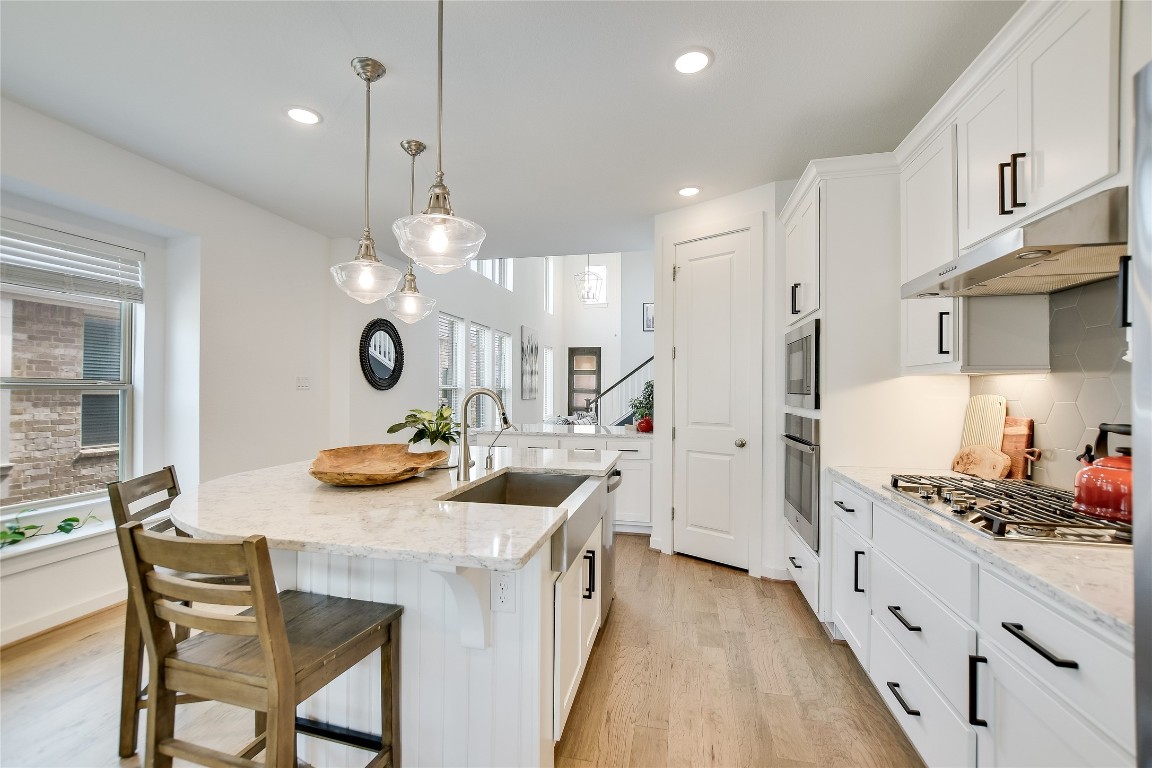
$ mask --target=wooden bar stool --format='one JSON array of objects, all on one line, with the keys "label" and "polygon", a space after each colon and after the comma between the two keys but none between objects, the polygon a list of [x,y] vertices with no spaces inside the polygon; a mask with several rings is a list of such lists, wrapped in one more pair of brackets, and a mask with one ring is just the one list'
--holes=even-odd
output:
[{"label": "wooden bar stool", "polygon": [[[173,465],[131,480],[110,483],[107,487],[114,520],[117,527],[140,520],[152,531],[159,532],[175,529],[166,514],[174,498],[180,494],[180,487]],[[119,755],[124,758],[135,754],[139,730],[138,712],[147,706],[146,690],[142,684],[144,649],[142,629],[130,595],[127,607],[125,622],[119,737]],[[185,579],[217,581],[223,583],[242,583],[243,579],[231,577],[220,578],[207,575],[181,574]],[[186,703],[199,700],[192,697],[181,697],[178,703]],[[188,635],[184,631],[177,639],[182,640]],[[157,500],[152,497],[165,494]]]},{"label": "wooden bar stool", "polygon": [[[149,677],[145,766],[169,768],[174,757],[207,766],[257,766],[251,759],[264,750],[268,768],[294,768],[296,764],[296,706],[373,652],[381,650],[381,680],[382,730],[378,749],[369,767],[400,765],[399,716],[399,622],[403,607],[287,590],[277,596],[266,538],[260,535],[232,541],[203,541],[149,532],[137,521],[117,529],[135,609],[145,632],[149,661]],[[178,692],[253,709],[265,730],[234,755],[174,738],[175,702]],[[247,578],[246,584],[215,584],[186,580],[161,569]],[[208,611],[188,605],[247,606],[240,614]],[[202,632],[178,642],[172,625]],[[363,748],[362,738],[344,742]]]}]

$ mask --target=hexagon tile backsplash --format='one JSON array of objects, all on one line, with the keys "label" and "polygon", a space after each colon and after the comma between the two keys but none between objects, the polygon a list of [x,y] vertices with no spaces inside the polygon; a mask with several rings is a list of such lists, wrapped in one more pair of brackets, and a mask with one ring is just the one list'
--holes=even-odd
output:
[{"label": "hexagon tile backsplash", "polygon": [[[1112,279],[1050,295],[1050,350],[1051,372],[1046,374],[971,376],[971,394],[1001,394],[1008,399],[1008,415],[1034,419],[1034,446],[1042,450],[1042,459],[1034,468],[1033,481],[1071,490],[1080,464],[1074,459],[1087,444],[1094,444],[1100,423],[1131,423],[1131,365],[1120,358],[1126,348],[1125,331],[1117,326],[1118,296],[1117,279]],[[1126,438],[1112,439],[1109,446],[1130,444]]]}]

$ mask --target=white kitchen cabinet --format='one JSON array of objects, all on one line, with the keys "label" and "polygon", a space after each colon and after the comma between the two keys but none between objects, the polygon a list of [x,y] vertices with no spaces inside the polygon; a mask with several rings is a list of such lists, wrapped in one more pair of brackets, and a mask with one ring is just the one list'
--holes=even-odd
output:
[{"label": "white kitchen cabinet", "polygon": [[553,663],[554,681],[553,697],[554,739],[559,741],[576,695],[593,645],[600,626],[600,595],[599,588],[602,583],[601,543],[603,522],[601,522],[585,544],[579,560],[557,579],[554,588],[554,632],[555,654]]},{"label": "white kitchen cabinet", "polygon": [[956,192],[955,127],[950,125],[915,156],[900,172],[902,278],[905,282],[946,264],[956,258],[957,241],[956,228]]},{"label": "white kitchen cabinet", "polygon": [[997,645],[980,638],[979,655],[972,658],[972,684],[976,686],[975,709],[968,714],[977,734],[980,768],[1097,768],[1133,765],[1134,759],[1089,724],[1080,713],[1069,707],[1032,679],[1028,671]]},{"label": "white kitchen cabinet", "polygon": [[820,185],[816,183],[783,222],[785,233],[785,287],[787,294],[784,298],[787,325],[795,323],[816,311],[820,306]]},{"label": "white kitchen cabinet", "polygon": [[1049,341],[1049,301],[1047,295],[1026,295],[959,298],[918,298],[903,300],[903,368],[905,373],[937,373],[994,374],[1042,372],[1050,370]]},{"label": "white kitchen cabinet", "polygon": [[618,523],[625,523],[647,525],[651,525],[651,495],[652,469],[650,461],[621,461],[616,464],[622,478],[620,487],[616,491],[616,519]]},{"label": "white kitchen cabinet", "polygon": [[959,247],[963,250],[1118,171],[1118,128],[1119,2],[1080,1],[1063,4],[984,85],[973,93],[956,114]]},{"label": "white kitchen cabinet", "polygon": [[820,561],[812,550],[789,525],[785,523],[784,551],[787,571],[796,584],[816,615],[820,617],[819,595]]},{"label": "white kitchen cabinet", "polygon": [[869,588],[869,563],[871,546],[843,519],[838,515],[832,518],[832,559],[831,566],[833,619],[838,629],[855,653],[861,664],[867,669],[868,663],[870,613]]},{"label": "white kitchen cabinet", "polygon": [[533,449],[556,449],[560,447],[560,439],[553,437],[546,437],[529,435],[516,437],[516,445],[520,450]]}]

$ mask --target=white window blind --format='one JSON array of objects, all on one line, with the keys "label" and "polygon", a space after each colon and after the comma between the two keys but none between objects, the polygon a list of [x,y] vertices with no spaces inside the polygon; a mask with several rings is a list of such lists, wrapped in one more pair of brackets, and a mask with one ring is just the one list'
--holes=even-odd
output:
[{"label": "white window blind", "polygon": [[541,370],[540,371],[544,419],[556,415],[555,410],[553,386],[554,354],[552,347],[545,346],[543,349]]},{"label": "white window blind", "polygon": [[[469,334],[470,372],[469,387],[492,387],[492,371],[490,361],[492,338],[490,328],[472,323]],[[492,404],[489,398],[481,396],[471,401],[468,424],[483,427],[490,426]]]},{"label": "white window blind", "polygon": [[511,384],[511,335],[496,330],[494,337],[493,362],[493,383],[492,387],[500,396],[507,408],[509,403]]},{"label": "white window blind", "polygon": [[439,351],[438,355],[439,371],[439,402],[451,406],[456,421],[460,420],[460,404],[462,400],[465,383],[466,365],[464,335],[464,321],[453,316],[441,313],[438,318]]},{"label": "white window blind", "polygon": [[99,299],[109,299],[139,303],[143,301],[142,271],[143,252],[4,217],[0,222],[0,281],[10,285]]}]

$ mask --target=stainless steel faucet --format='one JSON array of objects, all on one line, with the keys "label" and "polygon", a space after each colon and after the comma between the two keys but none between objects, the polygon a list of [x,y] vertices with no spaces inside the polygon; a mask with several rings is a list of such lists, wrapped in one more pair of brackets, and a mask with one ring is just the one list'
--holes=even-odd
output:
[{"label": "stainless steel faucet", "polygon": [[460,421],[460,458],[458,470],[458,480],[463,482],[468,480],[468,474],[471,463],[470,450],[468,440],[468,431],[467,417],[469,403],[478,395],[487,395],[493,400],[499,411],[502,428],[508,428],[512,426],[507,418],[504,404],[498,393],[490,389],[484,388],[476,388],[469,392],[464,398],[460,408],[461,412]]}]

